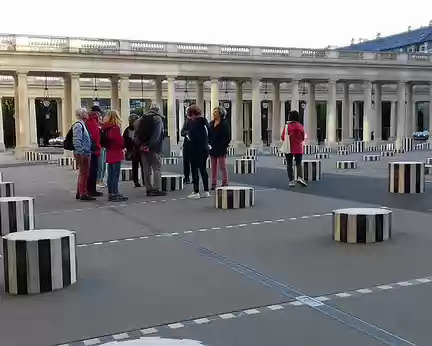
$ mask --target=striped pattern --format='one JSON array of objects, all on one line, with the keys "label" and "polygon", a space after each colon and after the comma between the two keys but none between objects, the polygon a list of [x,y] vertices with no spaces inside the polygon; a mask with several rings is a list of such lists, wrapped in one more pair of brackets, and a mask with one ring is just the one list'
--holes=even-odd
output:
[{"label": "striped pattern", "polygon": [[233,147],[228,147],[227,150],[228,156],[234,156],[235,154],[235,148]]},{"label": "striped pattern", "polygon": [[332,148],[328,147],[326,147],[320,146],[318,150],[321,153],[330,153],[332,152]]},{"label": "striped pattern", "polygon": [[[302,162],[303,174],[303,179],[306,181],[318,181],[322,179],[322,174],[321,161],[317,160],[303,160]],[[296,180],[297,178],[297,172],[295,164],[294,166],[294,176]]]},{"label": "striped pattern", "polygon": [[350,145],[350,151],[356,153],[361,153],[365,151],[365,142],[361,141],[356,141]]},{"label": "striped pattern", "polygon": [[32,151],[27,151],[24,153],[26,161],[51,161],[52,159],[52,155],[47,153],[36,152]]},{"label": "striped pattern", "polygon": [[391,156],[395,156],[395,152],[393,151],[383,151],[385,152],[381,152],[380,155],[383,156],[387,156],[387,157]]},{"label": "striped pattern", "polygon": [[432,165],[432,158],[427,158],[426,160],[426,164],[431,165]]},{"label": "striped pattern", "polygon": [[1,236],[11,233],[22,231],[33,230],[35,226],[34,203],[34,197],[7,197],[5,198],[0,198],[0,232]]},{"label": "striped pattern", "polygon": [[389,192],[394,193],[402,193],[406,194],[423,193],[425,192],[425,166],[424,162],[389,162]]},{"label": "striped pattern", "polygon": [[251,160],[258,161],[258,156],[252,156],[244,155],[246,156],[242,156],[241,159],[244,160]]},{"label": "striped pattern", "polygon": [[162,158],[162,164],[165,165],[177,165],[179,162],[179,158],[175,157],[172,157],[168,158]]},{"label": "striped pattern", "polygon": [[234,174],[255,174],[256,172],[256,161],[254,160],[236,159],[234,163]]},{"label": "striped pattern", "polygon": [[1,181],[0,184],[0,197],[14,197],[15,195],[15,191],[14,182],[7,182]]},{"label": "striped pattern", "polygon": [[349,151],[347,150],[338,150],[337,153],[337,155],[349,155]]},{"label": "striped pattern", "polygon": [[61,166],[71,166],[75,160],[73,157],[62,157],[58,159],[58,165]]},{"label": "striped pattern", "polygon": [[271,154],[277,156],[277,155],[279,152],[279,147],[272,145],[271,144],[270,150]]},{"label": "striped pattern", "polygon": [[404,149],[406,151],[413,151],[414,149],[414,139],[412,137],[402,138],[402,149]]},{"label": "striped pattern", "polygon": [[407,150],[403,149],[395,149],[394,152],[397,153],[403,153]]},{"label": "striped pattern", "polygon": [[132,181],[132,168],[130,167],[121,167],[120,176],[120,181]]},{"label": "striped pattern", "polygon": [[246,148],[246,152],[245,155],[248,156],[258,156],[258,149],[256,148],[252,148],[248,147],[250,148]]},{"label": "striped pattern", "polygon": [[348,150],[348,146],[346,145],[338,145],[337,147],[337,151]]},{"label": "striped pattern", "polygon": [[383,144],[379,145],[379,150],[382,151],[390,151],[395,149],[395,144],[393,143],[386,143],[388,144]]},{"label": "striped pattern", "polygon": [[78,164],[76,160],[73,160],[71,167],[73,170],[78,170]]},{"label": "striped pattern", "polygon": [[357,167],[357,161],[337,161],[336,164],[336,168],[339,169],[356,169]]},{"label": "striped pattern", "polygon": [[427,175],[431,175],[432,173],[432,165],[427,165],[426,163],[425,168],[425,174]]},{"label": "striped pattern", "polygon": [[216,189],[216,205],[215,205],[217,209],[233,209],[248,208],[254,205],[254,188],[245,186],[230,186],[228,187],[221,187]]},{"label": "striped pattern", "polygon": [[303,151],[305,155],[309,155],[318,152],[320,147],[318,145],[306,144],[304,145],[303,146]]},{"label": "striped pattern", "polygon": [[75,232],[64,230],[38,230],[36,231],[27,231],[9,234],[3,237],[3,246],[5,289],[7,293],[20,295],[33,294],[52,291],[58,289],[69,286],[77,281],[76,245],[76,237]]},{"label": "striped pattern", "polygon": [[428,142],[424,142],[424,143],[415,144],[414,149],[415,150],[428,150],[432,149],[432,143]]},{"label": "striped pattern", "polygon": [[363,155],[363,161],[380,161],[380,155]]},{"label": "striped pattern", "polygon": [[365,151],[368,152],[377,152],[379,151],[378,146],[368,146]]},{"label": "striped pattern", "polygon": [[162,173],[161,177],[162,181],[162,191],[167,191],[182,190],[184,185],[183,184],[183,175],[179,174],[174,174]]},{"label": "striped pattern", "polygon": [[313,156],[317,159],[326,159],[330,158],[330,157],[329,153],[317,153]]},{"label": "striped pattern", "polygon": [[372,243],[385,241],[391,239],[391,231],[392,223],[391,219],[392,213],[389,209],[379,208],[350,208],[346,209],[333,210],[333,239],[338,242],[349,243]]}]

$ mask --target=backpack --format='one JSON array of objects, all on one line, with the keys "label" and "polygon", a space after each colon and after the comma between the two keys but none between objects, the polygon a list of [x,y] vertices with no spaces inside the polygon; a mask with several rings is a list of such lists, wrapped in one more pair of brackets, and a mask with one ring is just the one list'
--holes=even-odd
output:
[{"label": "backpack", "polygon": [[100,143],[101,147],[106,148],[108,148],[109,144],[108,133],[107,129],[101,129],[100,132]]},{"label": "backpack", "polygon": [[[75,149],[73,143],[73,128],[74,126],[77,122],[73,124],[67,133],[63,143],[63,147],[65,150],[74,151]],[[82,130],[84,133],[84,126],[82,126]]]}]

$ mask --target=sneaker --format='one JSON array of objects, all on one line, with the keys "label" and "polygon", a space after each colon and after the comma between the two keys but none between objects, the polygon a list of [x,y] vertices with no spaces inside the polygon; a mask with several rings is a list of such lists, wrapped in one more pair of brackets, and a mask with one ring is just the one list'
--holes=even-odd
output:
[{"label": "sneaker", "polygon": [[166,196],[167,194],[166,192],[158,190],[151,190],[147,192],[147,196],[156,196],[154,197],[162,196]]},{"label": "sneaker", "polygon": [[138,182],[134,182],[134,187],[137,188],[141,187],[141,184]]},{"label": "sneaker", "polygon": [[89,193],[89,196],[94,197],[99,197],[103,196],[103,193],[98,191],[91,193]]},{"label": "sneaker", "polygon": [[128,200],[128,198],[123,196],[119,194],[118,195],[110,196],[112,197],[108,199],[112,202],[124,202]]},{"label": "sneaker", "polygon": [[199,193],[193,192],[186,198],[191,199],[200,199],[201,197]]},{"label": "sneaker", "polygon": [[82,195],[81,197],[80,195],[80,200],[83,201],[93,201],[97,199],[93,197],[88,195]]},{"label": "sneaker", "polygon": [[211,197],[210,193],[207,191],[204,192],[204,193],[199,196],[203,198],[207,198]]},{"label": "sneaker", "polygon": [[298,178],[297,181],[298,183],[305,187],[307,186],[307,185],[306,181],[302,178]]},{"label": "sneaker", "polygon": [[295,182],[294,181],[290,181],[288,185],[290,187],[295,187]]}]

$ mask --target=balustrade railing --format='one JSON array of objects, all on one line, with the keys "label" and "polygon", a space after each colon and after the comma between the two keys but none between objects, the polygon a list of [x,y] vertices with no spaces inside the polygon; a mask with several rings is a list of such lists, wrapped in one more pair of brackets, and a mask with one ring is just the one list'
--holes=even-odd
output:
[{"label": "balustrade railing", "polygon": [[360,60],[368,60],[407,63],[432,63],[432,54],[383,52],[359,52],[342,50],[271,47],[256,47],[224,45],[181,43],[155,42],[128,40],[100,39],[62,37],[0,34],[0,51],[37,52],[90,54],[96,55],[101,54],[134,55],[162,55],[166,56],[185,55],[206,55],[236,58],[258,57],[267,58],[298,59]]}]

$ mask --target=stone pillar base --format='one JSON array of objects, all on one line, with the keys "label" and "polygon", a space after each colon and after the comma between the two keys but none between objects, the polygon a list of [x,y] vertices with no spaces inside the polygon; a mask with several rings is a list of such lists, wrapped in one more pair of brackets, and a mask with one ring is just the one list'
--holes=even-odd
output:
[{"label": "stone pillar base", "polygon": [[5,152],[6,150],[4,143],[0,143],[0,152]]},{"label": "stone pillar base", "polygon": [[337,142],[331,142],[326,139],[325,138],[324,145],[325,143],[325,147],[332,148],[337,148],[338,145]]},{"label": "stone pillar base", "polygon": [[260,152],[262,152],[264,147],[264,145],[262,141],[259,142],[251,143],[250,147],[253,148],[259,149],[257,150]]}]

